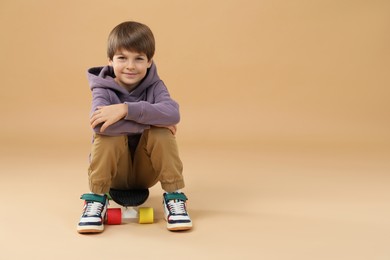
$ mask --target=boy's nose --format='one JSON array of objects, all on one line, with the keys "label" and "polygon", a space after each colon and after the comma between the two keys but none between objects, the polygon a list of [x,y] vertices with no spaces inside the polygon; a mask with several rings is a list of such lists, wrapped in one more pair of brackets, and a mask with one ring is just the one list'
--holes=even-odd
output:
[{"label": "boy's nose", "polygon": [[129,61],[128,63],[127,61],[126,68],[130,70],[131,70],[135,68],[135,65],[133,61]]}]

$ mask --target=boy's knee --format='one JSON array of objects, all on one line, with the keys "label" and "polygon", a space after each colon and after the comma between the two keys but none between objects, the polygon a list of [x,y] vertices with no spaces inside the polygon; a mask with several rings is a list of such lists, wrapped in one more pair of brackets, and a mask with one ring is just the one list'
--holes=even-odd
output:
[{"label": "boy's knee", "polygon": [[146,131],[148,131],[146,136],[148,140],[148,142],[176,142],[175,137],[169,129],[164,127],[151,127],[151,128]]},{"label": "boy's knee", "polygon": [[165,135],[171,136],[173,135],[171,131],[167,128],[163,127],[156,127],[152,126],[149,130],[149,134],[151,134],[157,136],[167,136]]}]

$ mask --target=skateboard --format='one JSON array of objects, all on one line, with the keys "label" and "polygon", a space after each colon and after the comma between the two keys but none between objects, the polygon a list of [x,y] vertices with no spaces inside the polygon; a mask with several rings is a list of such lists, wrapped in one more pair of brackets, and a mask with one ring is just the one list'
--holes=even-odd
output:
[{"label": "skateboard", "polygon": [[118,225],[124,222],[128,222],[135,219],[138,219],[138,223],[143,224],[154,223],[154,215],[153,208],[149,207],[137,207],[142,204],[148,199],[149,195],[149,189],[137,189],[125,190],[111,189],[107,195],[109,200],[112,200],[124,208],[108,208],[106,218],[106,224],[113,225]]}]

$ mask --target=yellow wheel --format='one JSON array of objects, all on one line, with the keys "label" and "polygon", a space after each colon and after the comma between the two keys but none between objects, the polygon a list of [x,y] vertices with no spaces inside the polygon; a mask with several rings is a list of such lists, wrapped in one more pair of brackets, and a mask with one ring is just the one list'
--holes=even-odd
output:
[{"label": "yellow wheel", "polygon": [[154,221],[154,215],[153,208],[149,207],[140,207],[139,210],[139,223],[142,224],[146,224],[153,223]]}]

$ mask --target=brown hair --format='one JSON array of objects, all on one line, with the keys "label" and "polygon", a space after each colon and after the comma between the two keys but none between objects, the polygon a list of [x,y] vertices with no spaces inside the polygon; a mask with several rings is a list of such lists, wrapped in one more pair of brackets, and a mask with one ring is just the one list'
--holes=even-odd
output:
[{"label": "brown hair", "polygon": [[108,38],[107,53],[109,59],[112,60],[115,52],[121,49],[142,53],[146,55],[149,61],[153,58],[155,50],[155,40],[152,32],[149,27],[143,24],[136,22],[132,21],[128,21],[120,24],[115,27],[110,33]]}]

